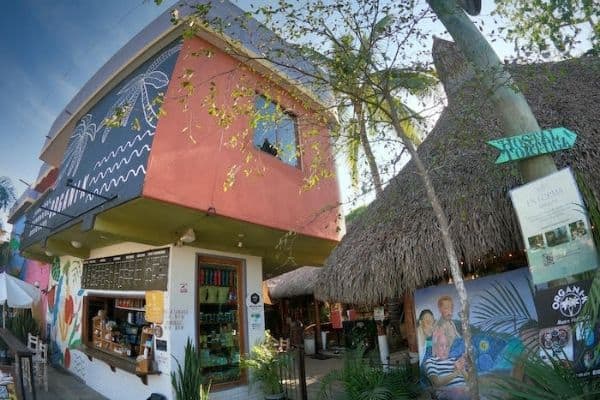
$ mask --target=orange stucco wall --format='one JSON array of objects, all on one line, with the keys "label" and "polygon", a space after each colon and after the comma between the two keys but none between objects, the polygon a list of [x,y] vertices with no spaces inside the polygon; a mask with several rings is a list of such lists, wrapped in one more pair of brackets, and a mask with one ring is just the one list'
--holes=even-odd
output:
[{"label": "orange stucco wall", "polygon": [[[302,103],[269,84],[267,80],[241,66],[240,62],[197,37],[186,41],[178,59],[164,102],[165,113],[159,121],[150,156],[143,191],[144,196],[205,211],[214,206],[217,214],[262,225],[328,239],[340,239],[336,224],[340,197],[336,178],[323,179],[317,186],[307,190],[302,190],[303,181],[309,177],[316,150],[321,154],[320,170],[334,172],[334,165],[329,146],[328,132],[323,122],[315,122],[315,115],[307,110]],[[234,102],[244,110],[246,104],[253,104],[255,91],[271,95],[284,108],[297,116],[299,141],[303,151],[300,169],[290,166],[252,146],[252,128],[242,110],[233,111]],[[235,117],[229,123],[220,123],[219,118],[209,114],[209,106],[214,103],[220,110],[226,109]],[[232,188],[224,190],[229,172],[238,167]],[[235,99],[231,94],[242,89],[250,89],[247,94]],[[186,80],[193,82],[193,92],[189,93],[181,83]],[[209,95],[211,86],[214,90],[214,102]],[[230,141],[234,137],[238,139],[236,147]],[[204,53],[208,48],[212,51],[209,58]]]}]

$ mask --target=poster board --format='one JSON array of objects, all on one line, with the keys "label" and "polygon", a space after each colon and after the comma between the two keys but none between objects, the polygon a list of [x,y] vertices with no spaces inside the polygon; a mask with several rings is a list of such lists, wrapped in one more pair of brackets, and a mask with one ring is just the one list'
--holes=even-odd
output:
[{"label": "poster board", "polygon": [[591,234],[591,228],[584,204],[571,170],[567,168],[512,190],[510,194],[520,225],[527,252],[527,256],[534,284],[538,284],[570,276],[596,268],[598,264],[598,258]]},{"label": "poster board", "polygon": [[146,312],[145,317],[146,321],[156,323],[161,325],[163,321],[164,309],[164,291],[153,290],[155,291],[147,291],[145,297],[146,302],[145,309]]}]

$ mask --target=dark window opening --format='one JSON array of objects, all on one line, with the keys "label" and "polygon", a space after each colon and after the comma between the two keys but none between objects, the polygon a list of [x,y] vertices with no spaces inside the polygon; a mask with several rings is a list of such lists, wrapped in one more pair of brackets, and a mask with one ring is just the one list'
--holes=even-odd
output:
[{"label": "dark window opening", "polygon": [[269,100],[263,96],[257,96],[255,103],[256,117],[255,128],[253,142],[255,147],[278,158],[287,164],[297,167],[299,163],[297,137],[297,125],[295,116],[282,110],[277,104]]}]

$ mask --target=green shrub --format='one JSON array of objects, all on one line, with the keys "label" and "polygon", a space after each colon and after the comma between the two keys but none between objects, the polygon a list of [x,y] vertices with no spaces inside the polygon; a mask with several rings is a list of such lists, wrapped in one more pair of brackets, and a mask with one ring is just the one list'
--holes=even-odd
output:
[{"label": "green shrub", "polygon": [[264,395],[275,395],[283,392],[283,388],[281,384],[281,377],[280,372],[289,366],[290,360],[286,353],[279,354],[277,348],[277,343],[267,331],[264,339],[253,347],[248,355],[242,358],[240,363],[241,367],[250,371],[250,382],[251,386],[258,385]]},{"label": "green shrub", "polygon": [[38,336],[40,332],[38,322],[32,317],[31,310],[17,310],[12,318],[7,318],[7,327],[22,343],[26,344],[28,339],[28,333]]},{"label": "green shrub", "polygon": [[175,392],[176,400],[209,400],[210,382],[206,388],[201,384],[202,378],[201,373],[200,354],[192,343],[189,337],[186,342],[183,368],[179,360],[175,359],[177,366],[177,371],[171,373],[171,380],[173,388]]},{"label": "green shrub", "polygon": [[418,398],[421,390],[418,385],[418,375],[408,367],[400,366],[391,368],[386,372],[380,364],[375,366],[365,357],[365,346],[359,345],[356,349],[346,353],[342,370],[333,370],[324,377],[319,395],[321,399],[337,398],[333,388],[340,386],[345,396],[344,398],[350,400],[398,400]]}]

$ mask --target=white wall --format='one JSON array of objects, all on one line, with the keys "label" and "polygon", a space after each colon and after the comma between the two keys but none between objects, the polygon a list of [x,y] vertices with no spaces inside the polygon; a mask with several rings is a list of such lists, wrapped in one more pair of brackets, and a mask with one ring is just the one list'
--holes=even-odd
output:
[{"label": "white wall", "polygon": [[[185,247],[171,247],[171,261],[169,275],[169,288],[170,292],[168,310],[189,310],[185,315],[184,330],[170,330],[170,338],[168,346],[170,346],[170,353],[178,359],[183,360],[185,343],[188,337],[195,341],[195,301],[197,258],[198,254],[221,256],[240,259],[244,261],[243,266],[246,279],[244,283],[244,299],[239,299],[241,303],[250,294],[256,292],[262,296],[262,258],[232,253],[212,251],[185,246]],[[240,400],[255,399],[255,395],[250,394],[247,386],[235,388],[212,393],[211,400]],[[247,321],[244,321],[246,334],[245,343],[246,351],[255,343],[261,340],[264,335],[264,308],[261,329],[254,331],[250,331]],[[188,283],[188,293],[180,293],[180,287],[181,283]],[[171,357],[172,368],[176,369],[176,361]]]},{"label": "white wall", "polygon": [[[170,398],[174,398],[170,380],[170,373],[178,368],[174,358],[183,361],[185,344],[188,337],[196,344],[196,335],[195,318],[196,306],[195,302],[197,257],[200,254],[242,259],[245,276],[243,302],[249,294],[256,292],[262,296],[262,261],[260,257],[214,251],[185,246],[183,247],[171,247],[168,283],[168,291],[165,295],[165,311],[163,321],[163,336],[160,340],[167,340],[167,352],[155,351],[155,359],[162,374],[148,376],[148,387],[135,375],[119,370],[113,373],[105,362],[97,360],[90,362],[85,357],[86,371],[86,384],[110,399],[144,399],[154,392],[162,394]],[[91,251],[90,258],[97,258],[135,252],[146,251],[157,247],[133,243],[124,243]],[[244,386],[211,393],[211,400],[251,400],[259,398],[255,393],[250,393],[247,386]],[[257,330],[250,331],[247,318],[244,322],[246,335],[244,339],[246,351],[255,343],[261,340],[264,334],[264,308],[261,323]],[[184,323],[177,322],[181,317]]]}]

